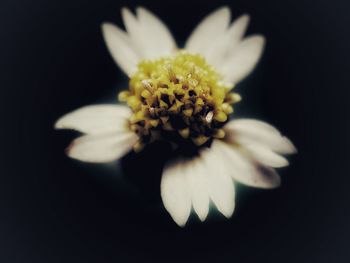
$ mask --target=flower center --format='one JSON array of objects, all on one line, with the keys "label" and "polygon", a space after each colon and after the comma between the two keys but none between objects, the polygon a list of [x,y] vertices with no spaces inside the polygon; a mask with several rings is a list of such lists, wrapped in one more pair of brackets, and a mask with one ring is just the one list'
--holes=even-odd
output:
[{"label": "flower center", "polygon": [[167,139],[176,143],[186,141],[198,146],[204,145],[213,138],[221,138],[225,135],[221,127],[227,122],[229,114],[233,112],[232,104],[240,100],[240,96],[235,93],[230,93],[231,87],[225,85],[221,76],[200,56],[187,53],[182,51],[172,56],[165,57],[155,60],[145,60],[139,63],[138,70],[130,79],[128,91],[124,91],[119,94],[119,100],[124,101],[131,107],[133,114],[130,120],[130,128],[141,138],[137,148],[141,148],[146,144],[161,139]]}]

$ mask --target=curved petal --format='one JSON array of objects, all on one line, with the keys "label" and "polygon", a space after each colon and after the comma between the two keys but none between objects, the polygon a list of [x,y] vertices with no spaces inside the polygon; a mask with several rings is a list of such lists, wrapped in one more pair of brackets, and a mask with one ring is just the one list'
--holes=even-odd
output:
[{"label": "curved petal", "polygon": [[161,195],[163,202],[164,206],[169,213],[173,219],[179,226],[184,227],[187,221],[191,211],[191,196],[189,186],[185,175],[184,174],[184,163],[180,160],[176,160],[176,161],[169,163],[165,166],[161,181]]},{"label": "curved petal", "polygon": [[175,42],[170,32],[163,22],[154,15],[149,11],[142,7],[138,7],[136,11],[137,11],[137,18],[132,14],[129,9],[125,8],[122,9],[122,15],[125,26],[129,34],[133,44],[137,47],[138,52],[142,59],[154,59],[162,56],[171,54],[176,48]]},{"label": "curved petal", "polygon": [[158,18],[148,10],[143,7],[138,7],[136,10],[137,16],[142,27],[145,33],[148,37],[144,41],[144,48],[147,49],[147,58],[155,58],[157,57],[171,54],[176,48],[176,44],[174,39],[171,33],[165,24]]},{"label": "curved petal", "polygon": [[259,60],[262,54],[265,44],[265,37],[258,35],[247,38],[240,42],[238,46],[233,49],[231,54],[227,58],[226,63],[223,63],[218,69],[224,76],[227,82],[230,82],[236,84],[238,83],[248,75],[250,74],[255,67]]},{"label": "curved petal", "polygon": [[130,151],[132,147],[136,142],[138,138],[135,133],[129,132],[120,134],[112,133],[108,134],[88,135],[82,136],[72,142],[72,144],[68,147],[67,152],[68,156],[75,159],[86,162],[97,163],[102,163],[115,161]]},{"label": "curved petal", "polygon": [[130,77],[134,72],[139,61],[139,58],[131,41],[125,32],[124,32],[116,26],[112,24],[108,23],[103,23],[102,28],[103,36],[109,51],[111,55],[119,67]]},{"label": "curved petal", "polygon": [[92,105],[83,107],[67,114],[60,118],[55,124],[55,129],[71,129],[90,134],[98,134],[115,132],[126,131],[127,129],[127,120],[130,116],[131,112],[129,108],[125,106],[120,105],[104,104],[99,105]]},{"label": "curved petal", "polygon": [[144,59],[146,50],[144,49],[143,44],[144,41],[147,40],[148,36],[143,32],[142,27],[138,20],[137,19],[129,9],[125,7],[121,9],[122,18],[126,29],[132,43],[137,51],[137,52],[140,57],[140,59]]},{"label": "curved petal", "polygon": [[254,162],[233,146],[219,140],[214,140],[214,141],[211,147],[213,152],[217,152],[218,158],[222,158],[230,167],[230,174],[234,180],[253,187],[262,188],[277,188],[280,184],[280,177],[273,169],[267,168]]},{"label": "curved petal", "polygon": [[234,184],[229,172],[230,168],[227,163],[225,163],[221,157],[220,152],[215,148],[210,149],[202,150],[201,155],[204,161],[208,176],[208,185],[210,197],[213,202],[217,208],[226,218],[230,218],[234,212],[235,204],[235,191]]},{"label": "curved petal", "polygon": [[217,38],[224,34],[230,22],[231,17],[229,8],[225,6],[218,9],[213,12],[204,18],[198,25],[191,34],[187,41],[185,45],[185,49],[191,52],[202,54],[205,54],[206,51]]},{"label": "curved petal", "polygon": [[230,51],[234,50],[242,39],[244,35],[249,24],[250,19],[249,15],[242,15],[234,21],[225,34],[221,35],[217,40],[213,41],[209,49],[204,54],[209,63],[219,68],[225,62]]},{"label": "curved petal", "polygon": [[255,144],[259,144],[267,147],[273,151],[283,154],[289,154],[296,153],[296,149],[292,142],[287,138],[281,135],[279,131],[274,127],[267,123],[258,120],[250,119],[237,119],[229,122],[225,125],[225,129],[227,133],[227,137],[228,141],[233,142],[237,142],[244,145]]},{"label": "curved petal", "polygon": [[289,164],[288,160],[282,156],[274,152],[265,146],[258,144],[254,143],[247,144],[243,145],[246,150],[247,150],[254,160],[266,166],[277,168],[288,166]]},{"label": "curved petal", "polygon": [[205,168],[204,161],[199,157],[195,158],[187,161],[186,165],[184,165],[184,173],[187,179],[189,186],[189,190],[191,194],[192,205],[194,210],[202,222],[205,220],[208,214],[209,210],[209,204],[208,181],[208,172]]}]

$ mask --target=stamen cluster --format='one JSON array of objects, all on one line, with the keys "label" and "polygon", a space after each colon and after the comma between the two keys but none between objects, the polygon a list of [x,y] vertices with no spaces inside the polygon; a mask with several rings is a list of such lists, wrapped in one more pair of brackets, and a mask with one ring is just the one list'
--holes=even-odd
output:
[{"label": "stamen cluster", "polygon": [[153,141],[166,138],[176,143],[185,140],[199,146],[203,145],[213,138],[221,138],[225,136],[224,131],[220,128],[228,121],[228,115],[234,111],[232,105],[240,100],[239,94],[229,92],[231,88],[224,84],[221,77],[212,67],[208,65],[203,57],[184,52],[180,52],[175,55],[154,60],[145,60],[138,64],[138,70],[130,79],[128,91],[124,91],[119,94],[119,100],[124,101],[131,107],[133,114],[130,120],[130,128],[140,136],[139,144],[135,146],[136,150]]}]

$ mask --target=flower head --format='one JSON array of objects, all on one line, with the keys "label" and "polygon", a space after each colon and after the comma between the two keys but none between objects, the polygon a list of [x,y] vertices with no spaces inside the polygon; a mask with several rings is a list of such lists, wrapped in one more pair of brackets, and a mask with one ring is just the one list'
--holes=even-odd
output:
[{"label": "flower head", "polygon": [[134,113],[130,120],[130,128],[140,136],[139,147],[164,137],[178,144],[182,141],[187,141],[196,145],[201,146],[213,138],[224,136],[223,126],[228,119],[228,115],[233,112],[232,103],[239,101],[239,94],[229,93],[230,88],[223,83],[222,78],[200,55],[195,55],[182,51],[173,55],[154,60],[148,60],[141,62],[138,66],[138,71],[131,77],[129,90],[121,92],[119,96],[121,101],[126,101]]},{"label": "flower head", "polygon": [[280,178],[274,168],[288,166],[288,161],[281,155],[293,153],[297,151],[291,142],[272,126],[261,121],[249,119],[230,119],[234,104],[241,100],[239,94],[232,92],[233,87],[253,70],[261,55],[265,44],[264,37],[259,35],[243,38],[250,18],[245,14],[230,24],[230,11],[227,7],[220,8],[205,18],[196,28],[187,41],[183,49],[178,49],[170,32],[160,20],[144,8],[138,7],[135,16],[127,9],[121,10],[127,33],[115,26],[108,23],[103,25],[103,34],[111,55],[123,71],[130,77],[129,88],[119,93],[119,100],[128,105],[97,105],[84,107],[62,117],[56,123],[55,128],[75,129],[85,134],[74,141],[68,149],[68,155],[73,158],[88,162],[108,162],[116,160],[131,150],[138,152],[145,146],[159,140],[166,140],[179,149],[191,147],[196,154],[189,156],[184,149],[177,159],[170,160],[165,166],[161,182],[161,195],[165,207],[177,224],[183,227],[186,223],[192,208],[203,222],[208,216],[210,199],[222,214],[228,218],[232,216],[235,204],[235,181],[254,187],[271,188],[279,186]]}]

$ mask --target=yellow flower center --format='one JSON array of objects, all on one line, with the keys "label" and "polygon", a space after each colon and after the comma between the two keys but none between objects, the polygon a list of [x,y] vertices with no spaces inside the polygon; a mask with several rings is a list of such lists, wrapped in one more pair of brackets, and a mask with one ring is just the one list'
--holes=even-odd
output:
[{"label": "yellow flower center", "polygon": [[233,88],[224,84],[222,76],[217,73],[214,68],[209,65],[202,56],[190,54],[182,51],[175,55],[153,60],[145,60],[139,63],[138,70],[130,79],[128,91],[124,91],[119,94],[119,100],[124,101],[131,107],[133,114],[130,120],[130,128],[141,138],[135,150],[140,149],[146,144],[161,139],[167,139],[176,143],[183,141],[189,142],[197,146],[203,145],[213,138],[221,138],[225,135],[221,127],[227,122],[229,114],[233,112],[232,104],[239,101],[241,97],[237,94],[228,92]]}]

